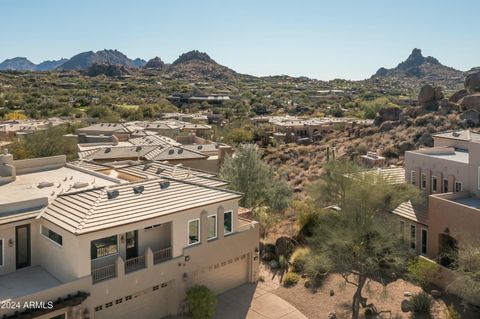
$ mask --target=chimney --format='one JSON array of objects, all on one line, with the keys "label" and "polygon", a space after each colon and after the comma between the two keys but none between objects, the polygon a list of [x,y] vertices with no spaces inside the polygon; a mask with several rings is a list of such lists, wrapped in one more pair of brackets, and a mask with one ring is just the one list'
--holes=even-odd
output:
[{"label": "chimney", "polygon": [[233,151],[231,146],[227,145],[220,145],[218,149],[218,153],[219,165],[220,167],[228,154],[229,156],[232,152]]},{"label": "chimney", "polygon": [[4,149],[2,155],[0,155],[0,178],[5,177],[9,178],[11,179],[8,181],[12,181],[16,179],[16,169],[14,165],[13,164],[13,155],[8,153],[8,149]]}]

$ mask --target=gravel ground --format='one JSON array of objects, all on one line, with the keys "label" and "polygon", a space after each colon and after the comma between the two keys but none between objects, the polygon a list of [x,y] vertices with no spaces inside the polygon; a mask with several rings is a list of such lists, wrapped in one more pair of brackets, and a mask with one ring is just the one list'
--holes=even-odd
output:
[{"label": "gravel ground", "polygon": [[[314,319],[327,319],[330,312],[335,312],[338,318],[350,318],[351,314],[350,310],[352,298],[354,293],[354,286],[345,283],[342,277],[338,275],[330,275],[326,279],[321,287],[314,293],[304,287],[302,279],[295,287],[289,288],[280,287],[272,292],[290,303],[298,309],[309,318]],[[381,314],[381,318],[414,318],[410,312],[403,312],[401,308],[401,303],[405,300],[404,293],[406,291],[413,293],[420,292],[422,288],[400,279],[389,284],[385,287],[377,282],[370,282],[364,287],[363,296],[368,298],[367,303],[369,304],[373,303],[378,312],[385,311]],[[444,312],[446,304],[451,304],[453,299],[450,295],[439,299],[435,299],[432,311],[431,319],[446,319]],[[469,319],[480,318],[480,312],[471,311],[467,313],[462,313],[462,319]],[[330,296],[330,290],[333,290],[334,295]],[[458,312],[463,308],[456,306]]]}]

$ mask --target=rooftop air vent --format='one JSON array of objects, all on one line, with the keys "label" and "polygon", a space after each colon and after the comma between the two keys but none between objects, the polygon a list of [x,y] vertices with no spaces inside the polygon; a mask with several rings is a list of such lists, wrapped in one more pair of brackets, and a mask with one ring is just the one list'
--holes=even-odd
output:
[{"label": "rooftop air vent", "polygon": [[80,188],[87,187],[89,185],[88,182],[75,182],[73,186],[73,188],[77,189]]},{"label": "rooftop air vent", "polygon": [[142,147],[141,146],[137,146],[136,148],[136,152],[140,152],[142,149]]},{"label": "rooftop air vent", "polygon": [[119,191],[117,190],[111,190],[107,191],[107,198],[110,199],[114,199],[119,196]]},{"label": "rooftop air vent", "polygon": [[168,154],[172,155],[173,153],[174,155],[174,149],[170,149],[172,150],[169,150]]},{"label": "rooftop air vent", "polygon": [[159,184],[160,188],[162,189],[166,189],[170,186],[170,182],[168,181],[161,181]]},{"label": "rooftop air vent", "polygon": [[142,185],[137,185],[139,186],[134,186],[133,188],[134,194],[140,194],[144,192],[144,186]]},{"label": "rooftop air vent", "polygon": [[52,182],[41,182],[36,186],[39,188],[43,188],[50,187],[54,186],[54,183]]},{"label": "rooftop air vent", "polygon": [[149,164],[145,164],[143,167],[143,171],[146,171],[154,165],[150,163]]},{"label": "rooftop air vent", "polygon": [[455,137],[461,136],[460,135],[460,133],[459,132],[455,132],[455,131],[451,134]]},{"label": "rooftop air vent", "polygon": [[165,169],[159,168],[158,168],[156,172],[156,174],[161,174],[164,170],[165,172]]},{"label": "rooftop air vent", "polygon": [[203,148],[202,145],[198,145],[197,148],[199,150],[201,150]]},{"label": "rooftop air vent", "polygon": [[110,153],[111,152],[111,148],[106,148],[104,151],[104,153]]}]

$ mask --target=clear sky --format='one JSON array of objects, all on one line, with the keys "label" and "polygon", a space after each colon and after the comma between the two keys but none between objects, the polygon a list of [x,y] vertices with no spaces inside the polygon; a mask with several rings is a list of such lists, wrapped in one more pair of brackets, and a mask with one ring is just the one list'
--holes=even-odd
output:
[{"label": "clear sky", "polygon": [[35,63],[48,59],[68,58],[83,51],[107,49],[118,49],[131,58],[141,57],[146,60],[159,55],[165,62],[172,62],[179,54],[194,49],[207,52],[216,61],[242,73],[257,75],[279,75],[306,76],[325,80],[334,78],[361,79],[369,77],[381,66],[392,67],[406,58],[414,47],[422,49],[423,54],[435,56],[444,64],[463,70],[480,65],[480,41],[478,37],[480,4],[479,0],[339,0],[333,1],[309,0],[135,0],[0,0],[0,61],[17,56],[25,56]]}]

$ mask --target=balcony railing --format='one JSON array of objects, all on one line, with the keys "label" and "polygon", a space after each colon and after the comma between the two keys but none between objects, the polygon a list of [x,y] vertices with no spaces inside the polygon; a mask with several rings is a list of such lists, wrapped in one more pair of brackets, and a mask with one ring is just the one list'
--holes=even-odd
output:
[{"label": "balcony railing", "polygon": [[116,277],[116,266],[115,264],[112,264],[105,266],[92,270],[92,279],[93,283],[95,283],[111,278]]},{"label": "balcony railing", "polygon": [[125,273],[127,273],[135,271],[140,269],[145,268],[145,256],[143,255],[135,258],[129,259],[125,261]]},{"label": "balcony railing", "polygon": [[254,223],[250,220],[239,216],[238,219],[238,230],[239,232],[247,230],[252,228],[253,224],[251,223]]},{"label": "balcony railing", "polygon": [[153,253],[154,257],[154,264],[157,264],[169,259],[172,258],[172,248],[170,247],[164,249],[156,251]]}]

